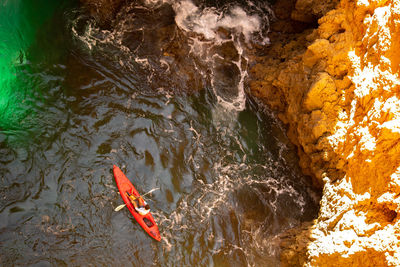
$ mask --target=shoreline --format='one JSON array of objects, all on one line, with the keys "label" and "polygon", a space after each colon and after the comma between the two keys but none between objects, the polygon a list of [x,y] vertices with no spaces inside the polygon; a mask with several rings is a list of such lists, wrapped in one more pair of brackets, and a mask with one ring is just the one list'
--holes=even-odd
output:
[{"label": "shoreline", "polygon": [[[341,1],[336,8],[329,11],[333,3],[329,1],[325,10],[320,3],[300,0],[281,2],[273,7],[278,20],[272,25],[271,44],[265,55],[258,57],[251,71],[251,93],[269,106],[288,127],[287,136],[298,148],[300,163],[304,173],[313,177],[315,185],[324,187],[318,219],[290,231],[281,236],[281,258],[283,266],[342,266],[346,265],[379,266],[396,266],[400,260],[400,226],[398,214],[400,210],[400,146],[398,141],[400,137],[399,61],[395,54],[400,39],[398,18],[400,3],[395,1]],[[299,30],[291,26],[297,22],[312,25]],[[318,28],[312,28],[313,18],[318,18]]]}]

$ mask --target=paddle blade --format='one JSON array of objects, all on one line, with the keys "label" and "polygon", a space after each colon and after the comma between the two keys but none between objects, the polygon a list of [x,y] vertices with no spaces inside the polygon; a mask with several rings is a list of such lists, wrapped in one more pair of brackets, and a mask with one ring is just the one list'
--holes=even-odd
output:
[{"label": "paddle blade", "polygon": [[125,204],[121,204],[123,205],[119,205],[119,206],[115,208],[115,211],[119,211],[125,207],[127,205]]},{"label": "paddle blade", "polygon": [[160,188],[155,188],[146,193],[146,195],[151,193],[159,189]]}]

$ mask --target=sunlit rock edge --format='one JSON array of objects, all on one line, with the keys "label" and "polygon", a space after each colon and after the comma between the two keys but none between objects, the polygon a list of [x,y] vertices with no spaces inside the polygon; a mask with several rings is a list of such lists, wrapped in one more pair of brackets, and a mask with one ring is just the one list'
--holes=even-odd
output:
[{"label": "sunlit rock edge", "polygon": [[[269,106],[288,127],[288,135],[292,142],[297,145],[300,164],[304,172],[314,177],[314,183],[323,187],[319,216],[315,221],[306,223],[281,235],[281,260],[283,266],[400,266],[400,224],[398,215],[400,211],[400,82],[399,77],[400,65],[400,1],[346,0],[336,1],[297,0],[299,1],[277,1],[274,8],[278,21],[272,26],[271,45],[263,57],[258,57],[252,70],[251,92]],[[318,24],[313,28],[296,33],[295,23],[312,23],[318,19]]]}]

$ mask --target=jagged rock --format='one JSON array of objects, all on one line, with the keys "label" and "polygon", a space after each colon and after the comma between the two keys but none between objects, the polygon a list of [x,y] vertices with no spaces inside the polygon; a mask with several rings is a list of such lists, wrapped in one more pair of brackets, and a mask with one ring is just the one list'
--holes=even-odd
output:
[{"label": "jagged rock", "polygon": [[306,228],[293,229],[282,243],[281,264],[291,266],[400,266],[400,222],[398,214],[400,210],[400,90],[399,68],[400,58],[396,53],[400,47],[400,1],[358,1],[342,0],[332,11],[334,1],[328,3],[315,1],[299,0],[296,4],[291,18],[308,21],[307,17],[299,18],[298,13],[307,11],[314,16],[321,16],[318,29],[292,34],[287,32],[285,37],[274,38],[275,34],[271,34],[271,49],[252,69],[251,92],[269,105],[288,126],[288,136],[297,147],[301,165],[305,173],[314,175],[316,184],[324,185],[319,218]]}]

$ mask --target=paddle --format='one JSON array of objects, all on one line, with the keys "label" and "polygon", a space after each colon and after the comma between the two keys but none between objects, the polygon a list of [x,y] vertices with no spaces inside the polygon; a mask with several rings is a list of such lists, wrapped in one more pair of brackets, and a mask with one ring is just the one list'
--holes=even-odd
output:
[{"label": "paddle", "polygon": [[[115,208],[115,211],[119,211],[120,210],[126,206],[126,204],[122,204]],[[142,197],[151,193],[154,192],[154,191],[159,189],[160,188],[155,188],[146,193],[141,196]],[[137,198],[139,197],[135,197],[135,199]]]}]

